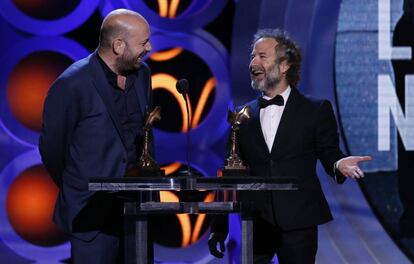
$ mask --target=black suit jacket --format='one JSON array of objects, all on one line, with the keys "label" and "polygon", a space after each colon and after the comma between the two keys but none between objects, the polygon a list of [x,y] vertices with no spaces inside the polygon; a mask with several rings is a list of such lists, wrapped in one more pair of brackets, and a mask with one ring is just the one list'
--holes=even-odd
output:
[{"label": "black suit jacket", "polygon": [[[246,104],[251,107],[252,115],[250,119],[241,125],[238,135],[240,155],[245,165],[249,167],[251,176],[278,177],[292,177],[297,179],[299,189],[295,191],[285,191],[251,192],[241,196],[241,199],[255,202],[255,217],[259,217],[271,223],[276,224],[284,230],[289,230],[315,226],[330,221],[332,216],[320,185],[316,172],[317,159],[319,159],[329,175],[334,176],[334,163],[345,156],[339,148],[339,139],[336,121],[330,101],[307,98],[293,87],[288,99],[270,153],[264,139],[260,122],[260,109],[257,99]],[[214,231],[227,231],[219,219],[212,229]]]},{"label": "black suit jacket", "polygon": [[[111,208],[119,208],[115,201],[96,193],[88,191],[88,180],[92,177],[121,177],[126,174],[127,160],[127,149],[121,132],[120,122],[116,112],[110,86],[95,52],[86,58],[76,62],[67,69],[54,83],[50,89],[44,105],[43,124],[39,147],[43,162],[52,177],[59,188],[54,214],[54,221],[64,230],[84,240],[90,240],[103,228],[107,219],[120,212],[113,212]],[[152,94],[149,68],[144,63],[134,75],[134,87],[139,99],[140,107],[143,117],[147,106],[151,104]]]}]

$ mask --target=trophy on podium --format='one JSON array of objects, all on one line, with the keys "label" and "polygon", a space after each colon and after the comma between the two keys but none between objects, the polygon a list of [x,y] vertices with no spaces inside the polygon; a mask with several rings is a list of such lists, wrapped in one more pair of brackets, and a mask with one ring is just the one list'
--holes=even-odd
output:
[{"label": "trophy on podium", "polygon": [[230,152],[225,162],[225,165],[222,171],[223,176],[243,176],[248,175],[248,169],[243,163],[240,157],[238,149],[237,133],[239,129],[241,124],[246,120],[250,119],[251,111],[250,106],[245,106],[239,112],[233,111],[235,112],[228,111],[228,121],[231,126],[230,148]]},{"label": "trophy on podium", "polygon": [[127,173],[127,176],[133,177],[142,176],[164,176],[165,174],[164,170],[160,170],[160,168],[157,163],[151,155],[150,152],[151,135],[153,123],[161,119],[161,107],[157,106],[154,110],[146,115],[145,123],[143,128],[144,132],[143,145],[142,154],[138,161],[138,164]]}]

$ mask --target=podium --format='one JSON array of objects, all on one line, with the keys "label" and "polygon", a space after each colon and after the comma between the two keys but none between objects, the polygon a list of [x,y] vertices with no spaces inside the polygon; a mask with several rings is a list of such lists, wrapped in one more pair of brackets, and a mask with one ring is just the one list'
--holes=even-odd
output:
[{"label": "podium", "polygon": [[[118,178],[101,178],[90,179],[88,187],[90,191],[118,192],[121,196],[124,192],[130,199],[124,201],[125,229],[125,263],[147,263],[148,259],[147,252],[147,240],[148,236],[147,229],[147,214],[176,214],[181,213],[196,214],[200,213],[211,214],[217,214],[240,213],[242,221],[242,238],[241,259],[243,264],[248,264],[253,263],[253,223],[248,205],[238,199],[239,192],[254,191],[268,191],[272,190],[287,191],[297,190],[297,185],[294,179],[290,178],[248,177],[230,177],[226,178],[210,177],[156,177]],[[192,191],[216,191],[218,198],[213,202],[200,202],[194,201],[172,202],[158,202],[151,193],[157,191],[177,191],[181,192]],[[131,198],[135,196],[135,200]]]}]

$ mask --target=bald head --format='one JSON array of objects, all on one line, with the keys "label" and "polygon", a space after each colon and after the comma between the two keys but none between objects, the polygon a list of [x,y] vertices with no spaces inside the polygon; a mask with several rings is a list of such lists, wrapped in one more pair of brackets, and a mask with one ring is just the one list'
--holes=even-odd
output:
[{"label": "bald head", "polygon": [[138,29],[143,29],[148,28],[148,24],[144,17],[138,13],[130,10],[124,9],[117,9],[109,13],[103,20],[100,32],[99,43],[100,49],[107,49],[111,48],[113,41],[117,39],[125,39],[129,38],[132,33]]},{"label": "bald head", "polygon": [[111,69],[111,70],[120,75],[126,75],[137,70],[140,66],[146,54],[151,51],[152,48],[150,42],[150,29],[148,24],[144,17],[137,13],[126,9],[119,9],[113,11],[106,16],[102,24],[100,34],[100,40],[98,50],[98,54]]}]

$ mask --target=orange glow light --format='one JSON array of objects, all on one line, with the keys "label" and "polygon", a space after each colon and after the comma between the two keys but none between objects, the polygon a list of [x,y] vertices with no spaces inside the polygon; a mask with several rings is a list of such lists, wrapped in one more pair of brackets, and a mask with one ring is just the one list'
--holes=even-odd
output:
[{"label": "orange glow light", "polygon": [[50,86],[56,77],[56,73],[48,71],[47,67],[38,67],[33,66],[29,67],[25,66],[16,68],[11,75],[8,83],[7,96],[9,106],[16,119],[21,122],[27,127],[36,131],[41,131],[43,104]]},{"label": "orange glow light", "polygon": [[[192,235],[191,242],[192,243],[194,243],[198,241],[201,229],[205,219],[206,215],[204,214],[198,214],[197,218]],[[204,202],[210,202],[214,201],[215,194],[214,192],[210,192],[206,197],[204,200]]]},{"label": "orange glow light", "polygon": [[[178,218],[180,225],[182,229],[182,242],[181,247],[186,247],[190,244],[191,232],[191,223],[190,218],[188,214],[176,214],[177,219]],[[164,203],[171,202],[179,202],[179,200],[178,196],[171,192],[167,191],[160,191],[160,201]]]},{"label": "orange glow light", "polygon": [[26,127],[35,131],[41,131],[43,104],[50,86],[56,78],[66,67],[68,63],[70,63],[69,59],[59,54],[48,52],[46,53],[35,53],[26,57],[17,64],[10,75],[7,85],[7,99],[8,105],[14,117]]},{"label": "orange glow light", "polygon": [[173,173],[178,170],[181,166],[181,163],[177,162],[173,163],[172,163],[166,166],[161,167],[161,169],[164,169],[165,171],[165,175],[169,175]]},{"label": "orange glow light", "polygon": [[169,202],[179,202],[179,200],[178,196],[173,193],[169,191],[160,191],[160,201],[164,203]]},{"label": "orange glow light", "polygon": [[175,18],[176,16],[177,9],[180,2],[180,0],[172,0],[170,5],[169,5],[167,0],[158,0],[159,11],[159,15],[162,17],[167,17],[167,14],[169,18]]},{"label": "orange glow light", "polygon": [[209,96],[213,90],[216,84],[214,77],[212,77],[206,82],[205,86],[204,86],[197,105],[196,108],[192,121],[192,123],[191,127],[194,128],[197,126],[200,120],[202,112]]},{"label": "orange glow light", "polygon": [[162,17],[167,17],[168,9],[168,4],[167,0],[158,0],[159,11],[159,15]]},{"label": "orange glow light", "polygon": [[6,205],[7,213],[10,223],[15,231],[24,239],[34,244],[44,246],[54,246],[58,244],[63,243],[66,239],[63,234],[52,221],[52,216],[55,202],[58,190],[54,183],[43,166],[36,166],[26,170],[15,179],[9,189],[6,200]]},{"label": "orange glow light", "polygon": [[177,9],[180,2],[180,0],[172,0],[170,5],[169,14],[169,18],[175,18],[176,16]]},{"label": "orange glow light", "polygon": [[190,216],[187,214],[178,214],[176,215],[180,223],[182,230],[182,242],[181,247],[185,247],[189,246],[190,242],[191,234],[191,225]]},{"label": "orange glow light", "polygon": [[150,57],[151,60],[158,61],[164,61],[172,59],[180,54],[183,50],[182,48],[174,48],[165,51],[157,52],[153,53]]},{"label": "orange glow light", "polygon": [[[153,90],[160,89],[164,89],[171,93],[175,98],[179,104],[182,113],[182,117],[183,123],[181,131],[184,132],[188,130],[187,121],[186,123],[187,118],[187,114],[185,105],[185,101],[181,94],[177,92],[175,85],[177,81],[177,79],[172,76],[168,74],[162,73],[158,73],[160,74],[154,74],[152,77],[152,82]],[[191,119],[192,108],[191,107],[191,103],[189,100],[188,107],[189,107],[190,119]]]}]

